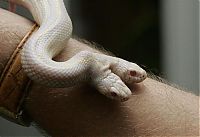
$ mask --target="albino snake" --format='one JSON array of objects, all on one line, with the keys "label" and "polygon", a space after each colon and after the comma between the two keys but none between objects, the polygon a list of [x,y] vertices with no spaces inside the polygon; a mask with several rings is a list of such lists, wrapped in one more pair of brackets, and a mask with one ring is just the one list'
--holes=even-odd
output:
[{"label": "albino snake", "polygon": [[54,57],[65,48],[65,44],[70,38],[72,31],[72,23],[64,5],[63,0],[10,0],[10,1],[23,6],[29,9],[38,25],[41,25],[37,32],[34,33],[25,44],[24,48],[22,51],[22,65],[24,70],[31,79],[41,84],[52,87],[68,87],[73,86],[81,82],[89,82],[95,86],[100,92],[110,98],[120,100],[126,100],[130,97],[131,93],[130,89],[125,84],[137,83],[143,81],[147,76],[144,70],[134,63],[129,62],[119,58],[87,51],[82,51],[78,53],[70,59],[64,62],[57,62],[51,59]]}]

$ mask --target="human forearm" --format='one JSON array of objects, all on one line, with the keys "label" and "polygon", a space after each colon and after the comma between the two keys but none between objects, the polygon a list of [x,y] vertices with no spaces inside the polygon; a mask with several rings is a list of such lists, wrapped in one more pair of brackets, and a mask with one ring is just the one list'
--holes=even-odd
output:
[{"label": "human forearm", "polygon": [[198,123],[198,97],[188,93],[183,92],[171,87],[148,78],[142,84],[133,86],[133,95],[127,102],[121,103],[110,100],[99,94],[93,89],[88,87],[71,89],[45,89],[39,86],[34,86],[31,90],[27,104],[27,108],[34,120],[40,124],[50,135],[102,135],[108,136],[115,135],[119,136],[136,135],[198,135],[199,128]]},{"label": "human forearm", "polygon": [[111,136],[112,135],[124,136],[129,135],[194,135],[198,135],[198,97],[178,90],[158,82],[151,79],[144,80],[144,85],[135,85],[134,95],[130,99],[129,101],[122,103],[111,101],[100,95],[93,89],[88,87],[71,89],[53,89],[49,90],[35,85],[30,93],[27,105],[27,109],[36,122],[47,131],[51,135],[103,135]]},{"label": "human forearm", "polygon": [[[133,96],[126,102],[122,103],[110,100],[101,95],[94,89],[88,86],[62,89],[50,89],[42,87],[37,84],[32,84],[26,104],[25,108],[33,119],[36,122],[52,136],[88,135],[105,135],[109,136],[113,135],[117,136],[138,135],[198,135],[198,97],[184,92],[148,78],[141,84],[133,85]],[[66,60],[81,50],[93,50],[92,48],[75,40],[71,39],[62,54],[57,57],[57,60]],[[22,27],[16,27],[16,29],[6,29],[12,34],[16,32],[14,31],[25,27],[32,26],[28,23],[24,23]],[[22,34],[18,33],[18,40],[19,42],[25,33]],[[10,38],[13,49],[17,43],[13,43],[12,36]],[[7,54],[12,53],[10,49],[6,49]],[[8,45],[7,41],[2,41],[3,45]],[[0,55],[4,58],[5,53]],[[25,21],[22,20],[18,25]],[[11,16],[16,17],[16,14]],[[0,26],[5,27],[1,25]]]}]

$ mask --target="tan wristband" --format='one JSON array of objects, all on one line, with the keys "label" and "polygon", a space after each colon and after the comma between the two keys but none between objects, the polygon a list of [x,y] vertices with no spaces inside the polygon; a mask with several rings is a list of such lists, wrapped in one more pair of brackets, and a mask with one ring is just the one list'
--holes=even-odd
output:
[{"label": "tan wristband", "polygon": [[21,57],[20,53],[24,45],[24,44],[31,35],[38,27],[35,23],[32,28],[25,36],[17,47],[13,53],[0,77],[0,115],[8,120],[24,126],[28,126],[30,125],[30,121],[29,119],[23,110],[23,103],[24,99],[27,95],[29,86],[31,81],[29,79],[24,73],[22,69],[21,62]]}]

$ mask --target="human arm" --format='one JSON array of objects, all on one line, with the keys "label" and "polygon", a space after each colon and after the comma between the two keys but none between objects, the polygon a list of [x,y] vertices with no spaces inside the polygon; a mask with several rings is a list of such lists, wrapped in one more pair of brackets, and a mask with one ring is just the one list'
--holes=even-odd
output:
[{"label": "human arm", "polygon": [[198,126],[199,110],[198,102],[199,98],[193,95],[174,88],[154,80],[148,78],[143,84],[133,85],[133,96],[126,102],[122,103],[109,100],[103,96],[99,95],[94,89],[87,87],[81,87],[73,89],[46,89],[35,85],[30,92],[26,108],[31,115],[33,119],[51,135],[100,135],[111,136],[118,135],[116,136],[141,135],[190,135],[198,135],[199,128]]},{"label": "human arm", "polygon": [[[133,94],[129,100],[123,103],[110,100],[101,95],[94,89],[88,86],[62,89],[51,89],[42,87],[37,84],[32,84],[30,89],[25,108],[35,122],[36,122],[48,133],[52,136],[89,135],[99,136],[98,135],[112,136],[123,136],[156,135],[199,135],[199,97],[185,92],[149,78],[147,78],[142,84],[134,84],[132,88]],[[6,14],[0,18],[5,22],[0,24],[1,30],[5,29],[5,23],[8,31],[0,34],[1,38],[4,37],[1,41],[0,51],[5,51],[0,53],[1,55],[1,61],[0,63],[5,64],[6,60],[12,52],[12,48],[14,49],[16,45],[31,27],[32,23],[15,15],[1,10],[0,13]],[[82,50],[89,50],[93,51],[93,49],[86,45],[73,39],[71,39],[63,52],[57,59],[61,60],[65,60]],[[16,21],[8,21],[11,19],[16,19]],[[10,48],[5,49],[8,44]],[[14,36],[15,39],[10,39]],[[8,43],[9,39],[12,40]]]}]

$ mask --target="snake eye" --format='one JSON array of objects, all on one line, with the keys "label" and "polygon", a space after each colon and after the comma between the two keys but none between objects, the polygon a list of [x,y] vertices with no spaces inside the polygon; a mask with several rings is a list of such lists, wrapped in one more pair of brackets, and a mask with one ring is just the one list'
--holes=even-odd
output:
[{"label": "snake eye", "polygon": [[112,95],[110,96],[116,97],[118,95],[114,92],[109,93]]},{"label": "snake eye", "polygon": [[135,71],[130,71],[130,75],[132,76],[136,76],[137,72]]}]

